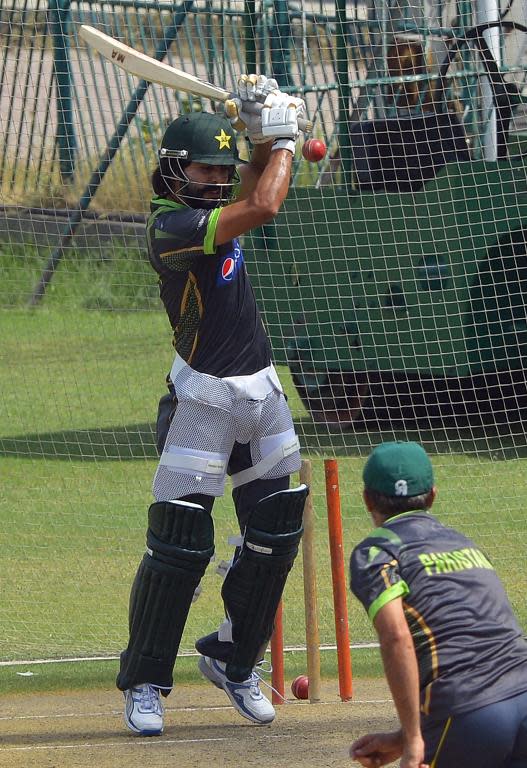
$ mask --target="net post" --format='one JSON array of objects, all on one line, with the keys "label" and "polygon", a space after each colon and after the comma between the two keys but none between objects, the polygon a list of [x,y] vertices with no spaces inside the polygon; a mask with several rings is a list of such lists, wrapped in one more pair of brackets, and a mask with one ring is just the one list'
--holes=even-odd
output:
[{"label": "net post", "polygon": [[330,553],[332,577],[336,637],[340,696],[342,701],[349,701],[352,697],[352,675],[347,608],[345,570],[344,565],[342,525],[338,470],[338,463],[336,459],[324,459]]}]

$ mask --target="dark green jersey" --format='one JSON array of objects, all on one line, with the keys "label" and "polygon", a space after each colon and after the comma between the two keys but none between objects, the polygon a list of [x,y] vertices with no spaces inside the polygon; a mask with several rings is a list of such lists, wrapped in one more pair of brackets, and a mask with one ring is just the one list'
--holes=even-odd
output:
[{"label": "dark green jersey", "polygon": [[491,563],[472,541],[460,533],[443,525],[428,512],[409,512],[389,519],[354,549],[351,559],[351,589],[363,604],[372,620],[383,605],[395,598],[402,597],[405,614],[413,639],[419,666],[422,714],[442,717],[475,709],[527,690],[527,646],[503,587]]},{"label": "dark green jersey", "polygon": [[160,294],[174,332],[174,345],[180,356],[196,370],[218,377],[252,374],[270,365],[270,347],[245,267],[242,249],[237,239],[218,247],[214,245],[216,227],[221,208],[210,210],[190,208],[162,198],[153,198],[147,229],[148,248],[150,261],[160,278]]}]

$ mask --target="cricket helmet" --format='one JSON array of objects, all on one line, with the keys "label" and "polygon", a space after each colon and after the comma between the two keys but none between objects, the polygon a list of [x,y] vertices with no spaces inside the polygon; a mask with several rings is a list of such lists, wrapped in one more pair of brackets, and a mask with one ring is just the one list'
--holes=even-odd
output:
[{"label": "cricket helmet", "polygon": [[[235,132],[227,118],[220,114],[197,112],[179,117],[170,124],[164,134],[159,152],[159,171],[166,186],[176,198],[190,207],[203,208],[212,208],[227,204],[233,197],[235,185],[240,181],[235,166],[243,162],[239,157]],[[192,162],[215,166],[224,166],[232,168],[227,182],[222,184],[197,184],[186,173],[185,168]],[[212,199],[205,194],[205,189],[214,188],[218,189],[217,196]],[[180,182],[174,187],[173,181]]]},{"label": "cricket helmet", "polygon": [[235,131],[227,118],[220,114],[197,112],[179,117],[168,126],[163,137],[159,154],[160,159],[165,158],[175,158],[188,162],[195,162],[214,165],[235,165],[241,162],[238,153]]}]

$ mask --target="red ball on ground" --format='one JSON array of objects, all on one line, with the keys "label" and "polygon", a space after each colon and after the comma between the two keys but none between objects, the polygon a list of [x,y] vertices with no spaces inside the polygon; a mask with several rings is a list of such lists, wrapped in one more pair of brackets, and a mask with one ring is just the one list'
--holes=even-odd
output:
[{"label": "red ball on ground", "polygon": [[291,686],[291,690],[295,698],[304,700],[308,699],[309,693],[309,681],[307,675],[300,675],[292,682]]},{"label": "red ball on ground", "polygon": [[305,159],[311,162],[318,162],[323,159],[326,153],[326,145],[321,139],[308,139],[304,144],[302,148],[302,153]]}]

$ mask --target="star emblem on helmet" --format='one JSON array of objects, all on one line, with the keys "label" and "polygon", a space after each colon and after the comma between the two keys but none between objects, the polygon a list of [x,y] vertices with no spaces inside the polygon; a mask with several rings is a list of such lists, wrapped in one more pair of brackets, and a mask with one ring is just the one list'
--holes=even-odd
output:
[{"label": "star emblem on helmet", "polygon": [[233,136],[226,133],[222,127],[220,134],[214,137],[219,143],[219,148],[220,150],[225,148],[230,149],[230,142]]}]

